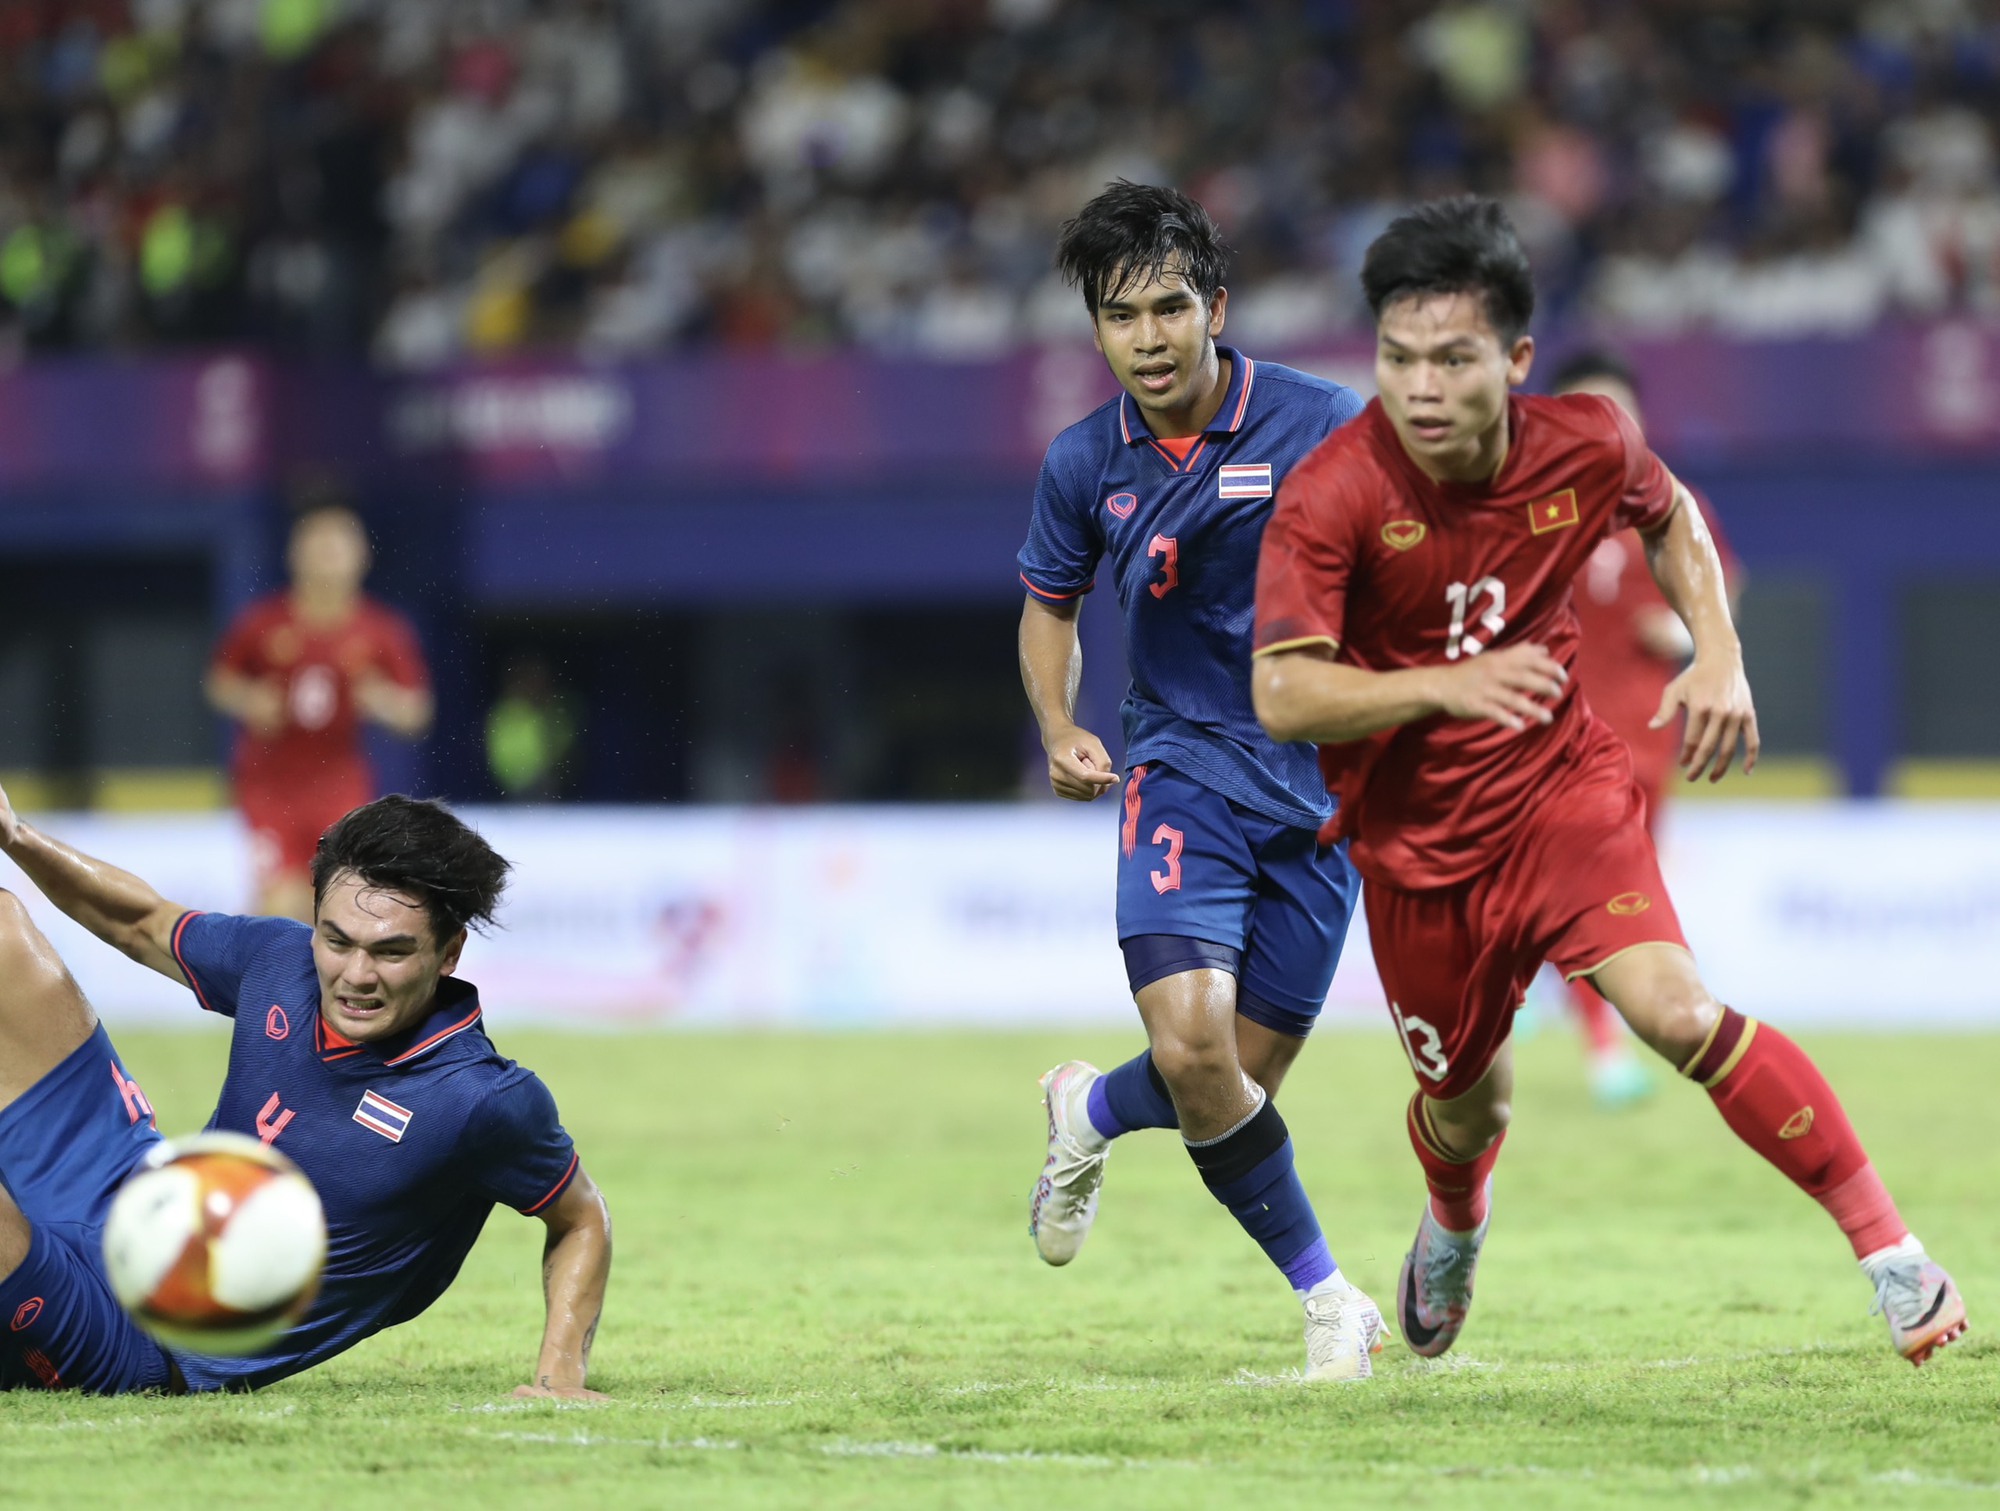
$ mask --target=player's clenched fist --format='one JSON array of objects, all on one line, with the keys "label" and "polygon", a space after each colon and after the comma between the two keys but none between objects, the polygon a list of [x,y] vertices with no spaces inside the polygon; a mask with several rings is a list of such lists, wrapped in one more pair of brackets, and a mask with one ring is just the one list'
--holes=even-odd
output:
[{"label": "player's clenched fist", "polygon": [[1118,774],[1103,743],[1093,734],[1075,725],[1051,727],[1046,737],[1051,787],[1057,796],[1076,801],[1089,801],[1118,784]]},{"label": "player's clenched fist", "polygon": [[1650,727],[1658,730],[1671,721],[1677,708],[1685,708],[1688,718],[1677,762],[1685,771],[1687,780],[1694,781],[1712,764],[1710,782],[1721,780],[1733,760],[1739,743],[1743,746],[1745,774],[1754,769],[1761,745],[1752,698],[1740,657],[1699,658],[1668,685]]},{"label": "player's clenched fist", "polygon": [[1567,672],[1544,646],[1513,645],[1474,656],[1438,672],[1438,701],[1444,713],[1459,718],[1489,720],[1516,731],[1533,723],[1546,725],[1553,721],[1553,705],[1561,698],[1568,680]]}]

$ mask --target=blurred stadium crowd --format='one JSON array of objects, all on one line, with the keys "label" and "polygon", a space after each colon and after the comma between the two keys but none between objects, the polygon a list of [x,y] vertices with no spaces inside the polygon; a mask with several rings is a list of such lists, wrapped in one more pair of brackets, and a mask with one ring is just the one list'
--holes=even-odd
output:
[{"label": "blurred stadium crowd", "polygon": [[616,355],[684,346],[862,345],[950,357],[1078,332],[1074,298],[1047,271],[1054,227],[1108,177],[1178,181],[1211,205],[1239,247],[1234,329],[1249,341],[1308,338],[1356,324],[1353,270],[1366,243],[1404,201],[1462,187],[1509,195],[1554,311],[1653,331],[1705,326],[1744,336],[1840,332],[1895,315],[2000,309],[2000,6],[1981,0],[1140,0],[13,0],[0,8],[0,292],[9,341],[29,351],[247,341],[415,367],[527,347]]}]

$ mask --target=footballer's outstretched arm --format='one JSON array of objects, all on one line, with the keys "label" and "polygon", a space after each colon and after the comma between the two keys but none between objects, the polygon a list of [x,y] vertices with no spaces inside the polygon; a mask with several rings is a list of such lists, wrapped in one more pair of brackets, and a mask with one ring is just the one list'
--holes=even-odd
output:
[{"label": "footballer's outstretched arm", "polygon": [[586,1388],[589,1358],[601,1315],[611,1264],[611,1223],[604,1195],[581,1166],[559,1198],[540,1215],[547,1229],[543,1268],[546,1309],[545,1329],[533,1384],[517,1387],[514,1395],[589,1400],[610,1399]]},{"label": "footballer's outstretched arm", "polygon": [[1257,651],[1252,668],[1252,702],[1260,723],[1274,740],[1337,744],[1360,740],[1387,729],[1437,714],[1496,722],[1514,730],[1552,721],[1551,703],[1561,696],[1568,674],[1540,645],[1519,645],[1493,650],[1450,666],[1425,666],[1378,672],[1338,662],[1332,643],[1318,640]]},{"label": "footballer's outstretched arm", "polygon": [[188,983],[172,953],[172,930],[188,908],[165,899],[143,879],[80,852],[30,826],[14,812],[4,790],[0,788],[0,848],[59,910],[123,953],[183,985]]},{"label": "footballer's outstretched arm", "polygon": [[1118,774],[1100,738],[1075,724],[1074,711],[1081,680],[1082,658],[1077,622],[1081,599],[1049,602],[1031,594],[1025,598],[1017,648],[1024,688],[1041,731],[1052,789],[1059,797],[1087,802],[1118,784]]},{"label": "footballer's outstretched arm", "polygon": [[1662,524],[1643,535],[1653,578],[1694,639],[1695,653],[1692,664],[1668,685],[1650,727],[1663,728],[1683,706],[1688,718],[1678,760],[1690,781],[1709,770],[1711,781],[1719,781],[1728,769],[1741,742],[1746,773],[1755,768],[1760,746],[1756,715],[1743,664],[1741,645],[1731,617],[1724,569],[1706,521],[1688,489],[1675,480],[1674,506]]}]

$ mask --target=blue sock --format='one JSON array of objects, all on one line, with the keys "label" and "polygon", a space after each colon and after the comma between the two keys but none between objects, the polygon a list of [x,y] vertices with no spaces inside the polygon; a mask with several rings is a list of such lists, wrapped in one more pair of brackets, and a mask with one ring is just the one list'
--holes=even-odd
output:
[{"label": "blue sock", "polygon": [[1092,1085],[1087,1096],[1087,1114],[1093,1127],[1106,1139],[1114,1139],[1126,1133],[1144,1128],[1176,1128],[1179,1121],[1166,1085],[1152,1061],[1149,1050],[1101,1075]]},{"label": "blue sock", "polygon": [[1226,1206],[1297,1291],[1304,1293],[1338,1271],[1313,1210],[1294,1168],[1294,1151],[1286,1126],[1268,1097],[1254,1115],[1230,1132],[1212,1141],[1188,1145],[1189,1152],[1212,1194]]}]

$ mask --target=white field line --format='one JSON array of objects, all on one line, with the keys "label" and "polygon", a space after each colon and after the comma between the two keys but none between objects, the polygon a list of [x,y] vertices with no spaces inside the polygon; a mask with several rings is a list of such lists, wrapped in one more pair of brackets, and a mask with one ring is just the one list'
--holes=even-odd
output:
[{"label": "white field line", "polygon": [[554,1410],[669,1411],[770,1409],[793,1406],[802,1398],[768,1399],[711,1398],[696,1396],[682,1400],[582,1402],[540,1398],[467,1405],[451,1404],[446,1409],[449,1413],[493,1415]]},{"label": "white field line", "polygon": [[944,1447],[930,1443],[889,1441],[883,1442],[858,1442],[844,1439],[818,1446],[819,1453],[834,1457],[966,1462],[999,1465],[1054,1465],[1070,1467],[1125,1469],[1200,1469],[1208,1466],[1194,1460],[1156,1460],[1039,1450],[982,1450]]},{"label": "white field line", "polygon": [[468,1430],[469,1435],[487,1439],[547,1445],[581,1447],[638,1447],[662,1451],[738,1451],[745,1447],[741,1442],[700,1437],[685,1439],[615,1437],[578,1431],[569,1434]]}]

